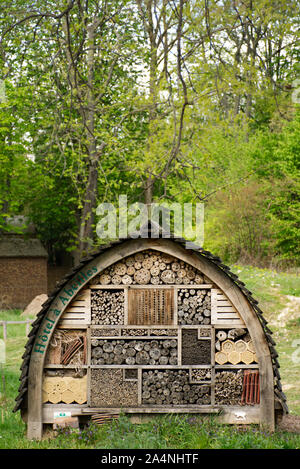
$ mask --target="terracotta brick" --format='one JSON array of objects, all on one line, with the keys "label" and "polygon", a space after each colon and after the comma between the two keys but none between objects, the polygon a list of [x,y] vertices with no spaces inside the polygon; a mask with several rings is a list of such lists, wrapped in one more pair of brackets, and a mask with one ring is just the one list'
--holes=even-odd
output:
[{"label": "terracotta brick", "polygon": [[47,259],[42,257],[24,258],[12,258],[0,258],[0,308],[4,309],[13,308],[23,309],[38,295],[43,293],[47,294]]}]

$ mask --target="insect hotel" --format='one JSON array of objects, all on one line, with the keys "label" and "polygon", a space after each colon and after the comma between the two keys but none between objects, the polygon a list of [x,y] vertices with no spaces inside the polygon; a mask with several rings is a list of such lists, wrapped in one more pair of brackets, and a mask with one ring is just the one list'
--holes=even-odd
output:
[{"label": "insect hotel", "polygon": [[274,431],[277,416],[287,412],[286,400],[281,387],[278,361],[271,333],[257,303],[245,286],[217,257],[199,247],[187,245],[184,239],[151,238],[151,229],[143,238],[122,240],[101,248],[97,253],[85,259],[62,280],[38,314],[29,334],[21,368],[19,393],[14,411],[20,410],[27,427],[27,437],[41,439],[45,425],[55,424],[62,416],[83,423],[92,420],[100,423],[122,413],[136,415],[167,413],[217,414],[221,422],[235,424],[261,424]]}]

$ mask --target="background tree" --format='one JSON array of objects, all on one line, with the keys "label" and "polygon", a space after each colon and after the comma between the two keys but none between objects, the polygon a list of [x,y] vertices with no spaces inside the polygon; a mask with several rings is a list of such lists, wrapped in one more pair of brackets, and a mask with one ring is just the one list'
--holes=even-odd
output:
[{"label": "background tree", "polygon": [[8,229],[5,219],[11,214],[24,213],[35,222],[39,235],[53,257],[58,250],[74,250],[76,260],[98,243],[95,233],[95,208],[100,201],[116,202],[119,194],[127,194],[130,201],[204,201],[206,209],[206,246],[233,261],[239,258],[263,263],[275,258],[293,260],[299,228],[297,218],[299,189],[296,177],[297,168],[298,122],[297,105],[292,99],[299,58],[298,2],[217,0],[117,0],[113,2],[94,0],[38,0],[34,2],[15,0],[3,3],[0,24],[1,36],[0,61],[7,90],[7,101],[2,103],[0,111],[2,141],[0,153],[3,162],[0,175],[2,227]]}]

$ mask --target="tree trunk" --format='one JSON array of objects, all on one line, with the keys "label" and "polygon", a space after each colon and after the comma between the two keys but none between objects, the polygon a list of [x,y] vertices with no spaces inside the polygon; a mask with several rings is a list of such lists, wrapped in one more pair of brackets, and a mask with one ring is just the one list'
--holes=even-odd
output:
[{"label": "tree trunk", "polygon": [[86,190],[84,203],[82,211],[81,216],[79,231],[79,241],[80,239],[79,249],[80,257],[85,256],[93,245],[93,227],[95,215],[94,214],[94,210],[96,206],[97,200],[97,193],[98,171],[98,165],[96,161],[95,163],[90,165]]},{"label": "tree trunk", "polygon": [[95,32],[96,24],[92,23],[87,29],[87,42],[88,46],[87,59],[88,70],[87,95],[87,104],[83,114],[85,122],[89,166],[88,169],[88,178],[81,215],[79,230],[79,251],[80,257],[85,256],[91,248],[93,244],[93,227],[95,215],[94,212],[97,202],[97,189],[99,162],[100,152],[97,152],[97,148],[95,136],[95,108],[94,85],[94,73],[95,51]]}]

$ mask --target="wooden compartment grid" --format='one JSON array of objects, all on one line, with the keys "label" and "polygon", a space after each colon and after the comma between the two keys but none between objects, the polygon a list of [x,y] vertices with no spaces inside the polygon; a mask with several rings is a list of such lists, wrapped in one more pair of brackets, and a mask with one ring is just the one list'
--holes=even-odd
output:
[{"label": "wooden compartment grid", "polygon": [[[209,284],[203,285],[158,285],[148,286],[136,285],[132,286],[116,285],[91,285],[90,289],[115,290],[124,290],[124,323],[111,325],[103,324],[91,325],[91,290],[85,289],[80,296],[76,297],[63,315],[60,323],[71,328],[78,328],[84,324],[87,329],[87,364],[84,366],[87,370],[87,407],[95,404],[92,397],[91,382],[92,370],[107,370],[105,373],[121,371],[119,387],[129,392],[126,383],[137,386],[137,400],[129,405],[133,411],[136,405],[150,410],[157,406],[143,404],[142,395],[142,380],[143,372],[153,369],[166,370],[187,370],[191,385],[208,385],[210,390],[210,403],[206,403],[202,406],[213,409],[216,404],[215,399],[215,380],[216,372],[223,370],[236,371],[248,368],[258,368],[258,364],[244,365],[240,363],[236,365],[231,364],[219,365],[215,363],[216,328],[225,328],[245,327],[244,323],[237,312],[222,292]],[[91,339],[98,339],[118,340],[123,339],[142,340],[173,339],[177,339],[178,359],[176,365],[113,365],[91,365]],[[211,324],[177,325],[177,300],[178,290],[183,289],[209,289],[211,293]],[[210,341],[211,360],[209,364],[182,364],[182,334],[187,330],[195,330],[198,341]],[[211,376],[210,380],[192,380],[192,370],[205,369],[210,370]],[[160,331],[174,329],[172,335],[164,334],[152,335],[151,331],[156,329]],[[140,335],[126,335],[126,331],[134,330],[145,329]],[[136,377],[129,377],[131,369],[136,369]],[[114,335],[109,335],[111,329],[115,330]],[[101,329],[101,334],[97,335],[96,329]],[[122,407],[126,406],[126,402],[122,400]],[[58,369],[67,367],[59,364]],[[49,368],[56,368],[52,364]],[[195,406],[191,405],[191,409],[200,405]],[[107,336],[105,330],[109,331]]]}]

